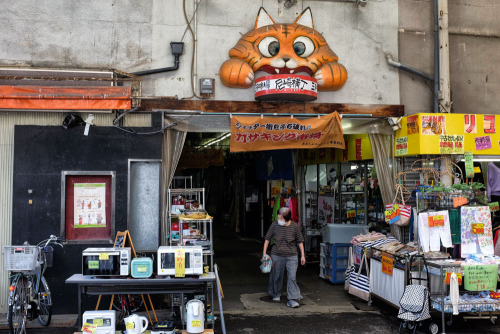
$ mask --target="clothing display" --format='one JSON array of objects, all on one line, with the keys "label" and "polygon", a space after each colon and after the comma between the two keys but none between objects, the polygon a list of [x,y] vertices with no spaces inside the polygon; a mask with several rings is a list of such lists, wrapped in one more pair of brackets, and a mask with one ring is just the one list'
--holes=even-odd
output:
[{"label": "clothing display", "polygon": [[[488,206],[479,206],[475,207],[461,207],[461,245],[462,257],[467,257],[467,255],[474,254],[493,255],[494,253],[492,227],[490,209]],[[483,224],[483,234],[473,234],[473,224]]]},{"label": "clothing display", "polygon": [[[448,211],[438,211],[434,212],[430,212],[420,213],[418,219],[418,228],[420,241],[424,252],[435,251],[440,251],[440,240],[444,247],[448,248],[452,248],[452,243],[450,227],[450,222],[449,218]],[[429,226],[429,218],[435,217],[438,218],[438,216],[443,219],[443,226]]]},{"label": "clothing display", "polygon": [[449,214],[450,226],[451,230],[452,244],[455,245],[461,244],[461,221],[460,210],[456,209],[451,209],[453,210],[449,210]]},{"label": "clothing display", "polygon": [[488,164],[487,173],[487,196],[490,201],[491,201],[491,195],[493,195],[500,196],[500,167],[495,164],[495,163],[492,162]]}]

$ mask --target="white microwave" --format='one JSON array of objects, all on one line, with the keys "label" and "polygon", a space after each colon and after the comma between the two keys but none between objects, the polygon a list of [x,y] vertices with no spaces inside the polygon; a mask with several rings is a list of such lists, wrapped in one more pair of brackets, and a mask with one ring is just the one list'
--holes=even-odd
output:
[{"label": "white microwave", "polygon": [[82,256],[82,274],[90,276],[128,276],[130,272],[131,256],[131,247],[119,248],[121,249],[109,248],[88,248],[83,251]]},{"label": "white microwave", "polygon": [[157,261],[157,265],[158,275],[164,275],[175,276],[175,254],[176,250],[180,249],[184,249],[185,259],[185,275],[199,275],[203,274],[203,252],[202,247],[195,246],[193,247],[184,246],[186,247],[172,246],[161,246],[158,250]]}]

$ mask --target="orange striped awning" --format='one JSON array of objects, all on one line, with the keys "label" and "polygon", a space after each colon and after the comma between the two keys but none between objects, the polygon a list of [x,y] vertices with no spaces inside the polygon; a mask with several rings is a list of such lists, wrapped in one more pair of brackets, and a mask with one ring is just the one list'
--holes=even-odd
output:
[{"label": "orange striped awning", "polygon": [[16,86],[0,85],[0,109],[27,109],[50,110],[68,109],[75,110],[95,110],[118,109],[131,109],[131,87],[125,87],[64,87],[42,86]]}]

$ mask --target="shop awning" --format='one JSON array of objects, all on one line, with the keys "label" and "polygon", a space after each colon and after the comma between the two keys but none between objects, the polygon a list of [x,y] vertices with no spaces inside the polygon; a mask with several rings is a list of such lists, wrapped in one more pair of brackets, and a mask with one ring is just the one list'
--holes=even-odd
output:
[{"label": "shop awning", "polygon": [[[193,132],[230,132],[230,113],[200,113],[199,111],[173,110],[165,110],[165,120],[167,124],[176,123],[178,124],[173,128],[180,131]],[[393,135],[393,129],[388,123],[385,117],[373,117],[370,115],[363,115],[357,114],[349,115],[343,114],[341,122],[344,134],[382,134]],[[316,116],[312,114],[307,116],[301,115],[294,115],[294,118],[308,118]],[[260,113],[244,114],[250,116],[260,116]]]},{"label": "shop awning", "polygon": [[59,110],[96,110],[127,109],[131,109],[131,87],[126,87],[95,86],[89,87],[72,87],[50,86],[18,86],[0,85],[0,109]]}]

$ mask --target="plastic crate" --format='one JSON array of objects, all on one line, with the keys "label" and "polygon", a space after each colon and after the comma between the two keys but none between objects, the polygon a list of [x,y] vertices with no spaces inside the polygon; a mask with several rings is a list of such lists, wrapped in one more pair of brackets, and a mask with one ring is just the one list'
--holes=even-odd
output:
[{"label": "plastic crate", "polygon": [[5,267],[7,271],[33,271],[36,267],[38,255],[38,251],[39,251],[37,246],[26,246],[4,246],[5,263]]},{"label": "plastic crate", "polygon": [[349,252],[350,244],[331,244],[331,249],[332,247],[331,253],[333,257],[340,257],[345,256],[346,258],[349,254]]},{"label": "plastic crate", "polygon": [[338,258],[335,260],[335,264],[334,267],[337,268],[346,268],[348,263],[348,258],[346,257],[341,257],[343,258]]},{"label": "plastic crate", "polygon": [[336,277],[332,278],[332,283],[344,283],[345,281],[345,274],[346,268],[342,269],[337,269],[335,272],[335,276]]}]

